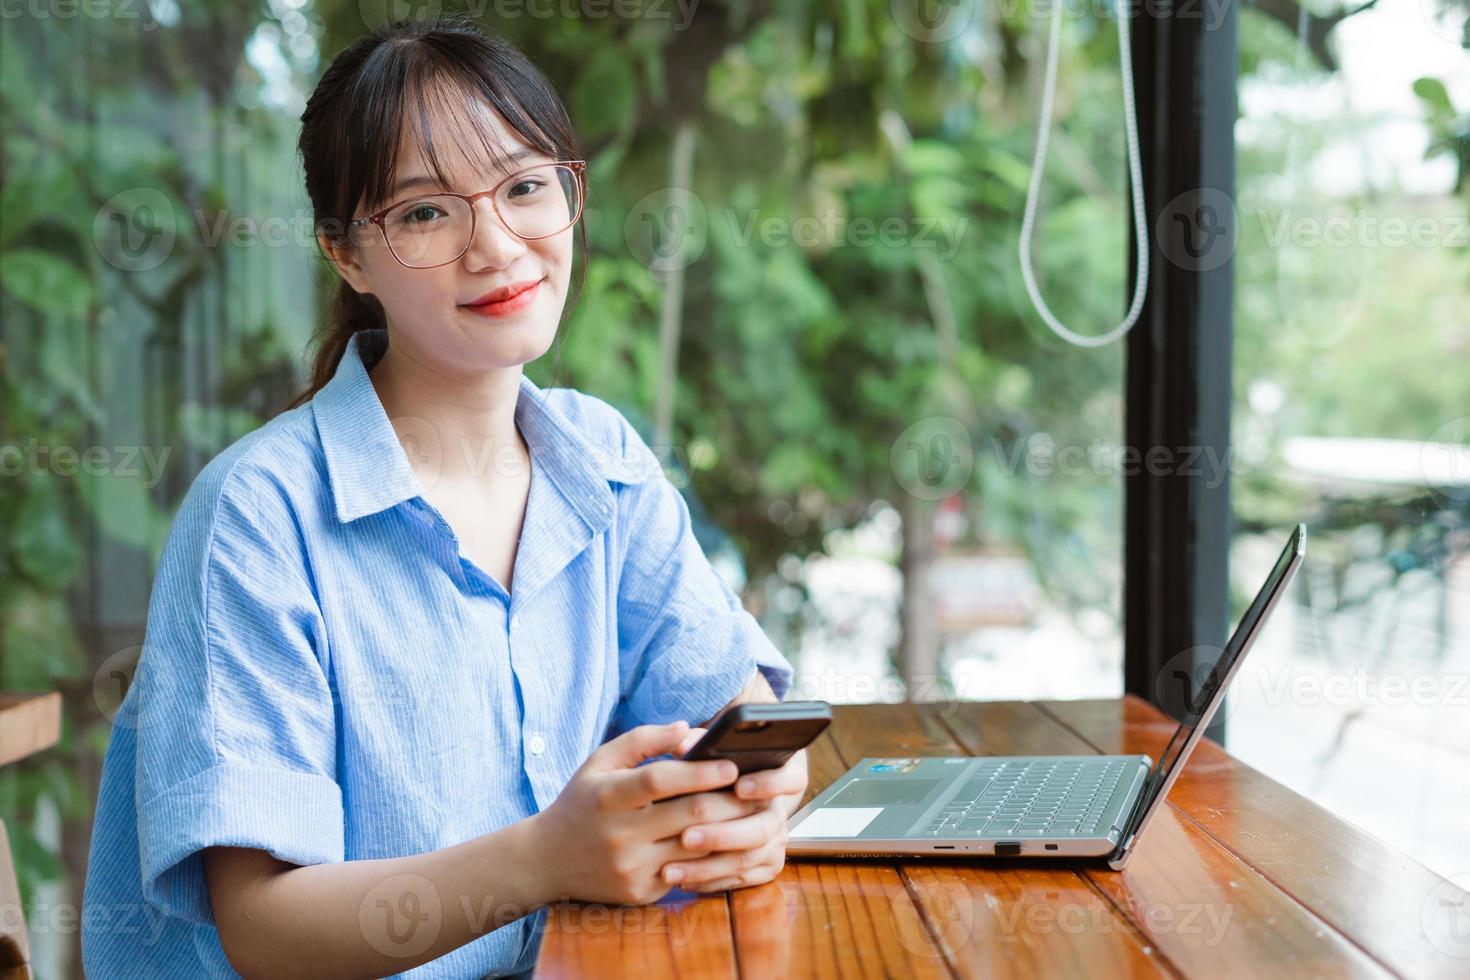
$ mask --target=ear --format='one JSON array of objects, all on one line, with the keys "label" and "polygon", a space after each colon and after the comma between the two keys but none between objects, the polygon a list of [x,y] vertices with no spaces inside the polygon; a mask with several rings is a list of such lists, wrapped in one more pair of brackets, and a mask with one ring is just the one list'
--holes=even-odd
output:
[{"label": "ear", "polygon": [[367,283],[367,277],[361,263],[361,253],[345,241],[333,239],[324,233],[318,232],[317,239],[322,249],[342,277],[357,293],[370,293]]}]

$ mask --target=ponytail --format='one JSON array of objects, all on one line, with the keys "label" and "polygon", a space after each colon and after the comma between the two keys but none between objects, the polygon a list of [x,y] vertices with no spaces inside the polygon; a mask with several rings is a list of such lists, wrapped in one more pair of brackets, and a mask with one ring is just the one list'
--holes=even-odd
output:
[{"label": "ponytail", "polygon": [[307,388],[286,405],[284,410],[290,410],[308,401],[331,380],[337,369],[353,334],[369,329],[386,326],[386,321],[381,304],[375,296],[356,292],[346,281],[341,281],[325,326],[318,331],[314,339],[316,351]]}]

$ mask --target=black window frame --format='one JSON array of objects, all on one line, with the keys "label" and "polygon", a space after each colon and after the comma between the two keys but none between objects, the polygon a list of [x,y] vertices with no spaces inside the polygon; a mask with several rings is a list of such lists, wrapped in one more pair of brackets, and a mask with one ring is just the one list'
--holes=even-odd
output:
[{"label": "black window frame", "polygon": [[[1139,454],[1124,475],[1124,689],[1168,711],[1177,713],[1179,682],[1198,677],[1226,641],[1228,626],[1228,558],[1231,524],[1229,467],[1204,464],[1229,463],[1232,368],[1235,147],[1238,60],[1237,5],[1230,4],[1206,18],[1200,5],[1163,0],[1123,11],[1132,18],[1132,51],[1149,247],[1150,289],[1138,323],[1127,336],[1125,444]],[[1205,243],[1199,221],[1207,214],[1215,241]],[[1210,728],[1210,737],[1223,741],[1223,720]],[[1130,274],[1138,269],[1136,248],[1130,248]]]}]

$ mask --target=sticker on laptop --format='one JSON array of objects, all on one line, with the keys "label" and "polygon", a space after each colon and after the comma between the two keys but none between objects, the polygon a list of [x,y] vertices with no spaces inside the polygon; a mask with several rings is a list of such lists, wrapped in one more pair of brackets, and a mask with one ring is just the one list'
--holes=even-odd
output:
[{"label": "sticker on laptop", "polygon": [[904,759],[881,759],[876,761],[868,767],[868,772],[889,772],[906,773],[911,771],[919,765],[920,760],[916,758],[906,758]]}]

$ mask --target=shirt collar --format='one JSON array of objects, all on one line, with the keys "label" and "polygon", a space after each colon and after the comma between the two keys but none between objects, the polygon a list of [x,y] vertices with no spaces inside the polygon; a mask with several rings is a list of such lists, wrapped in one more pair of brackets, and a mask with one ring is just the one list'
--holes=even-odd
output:
[{"label": "shirt collar", "polygon": [[[387,329],[378,326],[353,333],[332,379],[311,399],[338,520],[345,523],[422,495],[422,487],[408,459],[394,423],[412,447],[415,437],[431,443],[435,437],[425,421],[408,418],[389,420],[368,374],[368,366],[375,363],[387,346]],[[595,533],[610,525],[614,500],[609,482],[642,483],[650,471],[646,459],[622,457],[606,448],[593,445],[535,383],[522,375],[515,416],[517,426],[530,449],[534,463],[548,475],[560,494]],[[421,434],[414,431],[416,422],[426,430]]]}]

